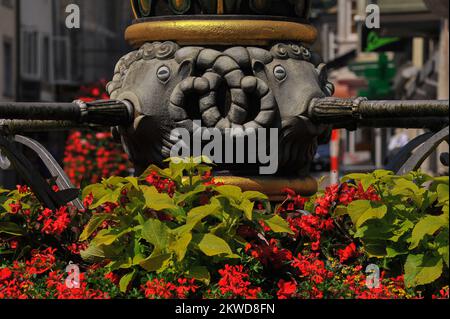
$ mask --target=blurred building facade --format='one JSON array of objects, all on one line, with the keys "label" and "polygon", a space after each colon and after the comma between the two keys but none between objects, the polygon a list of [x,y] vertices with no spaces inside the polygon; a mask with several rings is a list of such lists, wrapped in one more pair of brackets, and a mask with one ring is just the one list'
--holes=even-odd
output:
[{"label": "blurred building facade", "polygon": [[[342,97],[366,96],[373,99],[448,99],[448,10],[448,0],[332,0],[315,2],[320,4],[313,14],[313,21],[321,32],[317,47],[329,66],[331,77],[336,85],[336,95]],[[389,145],[396,131],[388,129],[359,129],[355,132],[343,132],[341,144],[343,169],[351,171],[365,171],[383,167],[390,155]],[[369,4],[377,4],[380,9],[380,29],[370,29],[366,28],[366,9]],[[439,162],[438,157],[435,153],[422,168],[432,173],[444,173],[443,168]],[[407,130],[400,134],[407,134],[410,140],[423,132],[420,130]]]},{"label": "blurred building facade", "polygon": [[[115,0],[0,0],[0,100],[31,101],[71,101],[76,98],[81,86],[112,78],[114,67],[119,58],[130,50],[124,39],[124,29],[130,24],[132,17],[129,1]],[[47,147],[58,160],[62,160],[66,134],[44,133],[34,136]],[[65,10],[69,4],[77,4],[80,10],[80,29],[69,29],[66,25],[66,19],[69,13]],[[19,182],[14,172],[0,170],[0,186],[13,187]]]},{"label": "blurred building facade", "polygon": [[0,0],[0,100],[9,101],[15,100],[16,94],[15,90],[16,72],[16,9],[15,0]]}]

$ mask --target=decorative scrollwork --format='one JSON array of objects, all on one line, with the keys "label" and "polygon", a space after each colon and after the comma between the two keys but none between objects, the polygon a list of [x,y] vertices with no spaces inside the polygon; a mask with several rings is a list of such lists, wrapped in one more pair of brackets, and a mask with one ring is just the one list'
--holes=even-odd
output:
[{"label": "decorative scrollwork", "polygon": [[425,161],[439,146],[443,141],[449,142],[449,127],[447,127],[434,134],[422,144],[398,171],[397,174],[399,175],[403,175],[415,170],[419,169],[420,167]]}]

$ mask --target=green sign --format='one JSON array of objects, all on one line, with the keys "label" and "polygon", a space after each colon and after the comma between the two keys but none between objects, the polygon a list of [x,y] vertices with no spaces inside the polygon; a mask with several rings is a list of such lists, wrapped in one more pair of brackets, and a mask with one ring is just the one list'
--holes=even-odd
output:
[{"label": "green sign", "polygon": [[366,44],[365,52],[373,52],[383,47],[397,42],[401,39],[397,37],[379,37],[377,33],[375,31],[371,31],[367,36],[367,46]]}]

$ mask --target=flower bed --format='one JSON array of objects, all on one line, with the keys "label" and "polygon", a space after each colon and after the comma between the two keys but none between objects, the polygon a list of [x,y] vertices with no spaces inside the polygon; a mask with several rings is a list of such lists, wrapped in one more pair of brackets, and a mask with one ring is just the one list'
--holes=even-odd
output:
[{"label": "flower bed", "polygon": [[265,195],[257,192],[243,192],[237,187],[218,184],[211,175],[210,165],[172,162],[167,170],[151,167],[140,177],[112,177],[84,188],[83,195],[86,211],[78,211],[69,205],[53,212],[41,206],[27,187],[22,186],[13,191],[0,190],[0,298],[74,299],[138,298],[161,299],[185,298],[300,299],[375,299],[448,298],[448,178],[434,178],[418,172],[401,177],[385,171],[347,176],[340,185],[332,186],[310,198],[303,198],[287,188],[285,201],[277,205],[271,204]]},{"label": "flower bed", "polygon": [[[79,187],[87,184],[100,182],[102,176],[112,175],[119,176],[127,176],[131,170],[131,164],[121,145],[112,141],[112,134],[108,131],[101,131],[93,132],[92,130],[84,131],[74,130],[69,133],[67,140],[64,156],[64,169],[73,184]],[[102,80],[97,83],[86,87],[81,87],[78,99],[88,103],[97,100],[105,100],[110,99],[105,90],[107,82]]]}]

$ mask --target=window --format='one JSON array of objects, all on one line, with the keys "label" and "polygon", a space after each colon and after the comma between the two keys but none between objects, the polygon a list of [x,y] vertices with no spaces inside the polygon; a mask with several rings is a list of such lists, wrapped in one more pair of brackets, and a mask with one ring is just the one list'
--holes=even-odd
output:
[{"label": "window", "polygon": [[42,59],[42,80],[46,83],[50,83],[51,78],[50,77],[51,72],[50,67],[50,52],[51,54],[50,47],[50,41],[49,36],[44,36],[42,39],[42,55],[41,53]]},{"label": "window", "polygon": [[22,57],[21,66],[21,72],[23,77],[29,80],[39,80],[40,76],[39,59],[40,54],[39,49],[39,35],[37,31],[24,29],[22,32],[22,52],[21,59]]},{"label": "window", "polygon": [[2,7],[3,6],[9,8],[13,8],[13,0],[1,0]]},{"label": "window", "polygon": [[13,53],[12,42],[8,40],[4,40],[3,45],[3,51],[4,55],[3,62],[4,75],[3,82],[4,82],[3,95],[6,97],[13,97],[14,94],[13,89],[14,85],[13,80],[14,82],[13,75]]},{"label": "window", "polygon": [[70,79],[71,62],[70,57],[70,42],[68,37],[58,36],[53,37],[54,67],[54,79],[55,83],[64,83],[71,80]]}]

